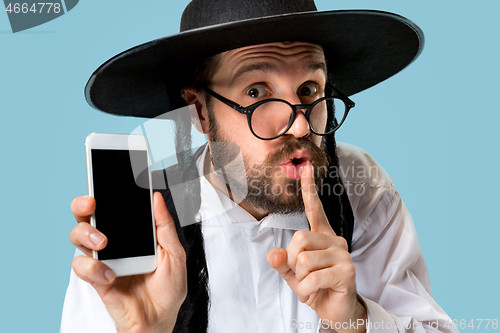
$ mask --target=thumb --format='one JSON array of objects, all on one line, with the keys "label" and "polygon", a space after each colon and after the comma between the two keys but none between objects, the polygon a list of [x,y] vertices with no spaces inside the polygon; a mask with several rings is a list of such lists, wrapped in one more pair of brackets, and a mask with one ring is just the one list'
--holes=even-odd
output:
[{"label": "thumb", "polygon": [[[282,248],[271,248],[266,255],[267,260],[269,265],[278,271],[278,272],[283,278],[287,283],[294,293],[298,295],[298,286],[299,282],[296,277],[294,271],[288,266],[287,261],[287,251]],[[298,296],[299,300],[303,303],[307,301],[308,297],[304,297]]]},{"label": "thumb", "polygon": [[156,227],[156,235],[159,245],[165,250],[175,257],[183,257],[184,253],[184,248],[180,242],[177,234],[174,220],[167,208],[163,196],[159,192],[155,192],[153,195],[154,210]]}]

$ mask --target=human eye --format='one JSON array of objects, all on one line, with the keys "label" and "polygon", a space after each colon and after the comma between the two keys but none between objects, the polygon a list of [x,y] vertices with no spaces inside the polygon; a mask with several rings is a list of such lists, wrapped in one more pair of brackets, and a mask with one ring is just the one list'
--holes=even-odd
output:
[{"label": "human eye", "polygon": [[253,98],[260,98],[265,97],[269,95],[269,91],[266,86],[265,86],[262,84],[254,84],[245,90],[245,94]]},{"label": "human eye", "polygon": [[318,95],[319,89],[318,84],[317,84],[313,82],[307,82],[301,86],[300,87],[298,90],[298,95],[301,96],[308,97],[315,96],[317,93]]}]

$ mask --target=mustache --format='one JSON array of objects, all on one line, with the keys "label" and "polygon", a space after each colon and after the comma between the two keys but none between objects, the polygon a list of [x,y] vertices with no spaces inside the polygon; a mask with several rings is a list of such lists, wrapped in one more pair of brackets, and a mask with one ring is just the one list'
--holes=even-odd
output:
[{"label": "mustache", "polygon": [[314,168],[321,166],[325,167],[329,165],[330,159],[328,155],[324,149],[317,146],[313,142],[308,139],[300,138],[291,138],[283,143],[281,147],[273,153],[269,154],[265,161],[262,165],[267,165],[272,166],[286,158],[296,151],[300,149],[309,151],[312,156],[312,164]]}]

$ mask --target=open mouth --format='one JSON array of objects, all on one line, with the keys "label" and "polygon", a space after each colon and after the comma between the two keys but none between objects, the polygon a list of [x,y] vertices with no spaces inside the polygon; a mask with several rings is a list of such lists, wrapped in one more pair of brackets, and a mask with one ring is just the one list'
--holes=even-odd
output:
[{"label": "open mouth", "polygon": [[294,158],[293,160],[292,158],[292,162],[294,165],[298,165],[302,163],[303,159],[301,158]]},{"label": "open mouth", "polygon": [[300,179],[300,175],[302,170],[307,164],[311,164],[312,156],[308,151],[297,151],[284,161],[280,166],[287,177],[293,179]]}]

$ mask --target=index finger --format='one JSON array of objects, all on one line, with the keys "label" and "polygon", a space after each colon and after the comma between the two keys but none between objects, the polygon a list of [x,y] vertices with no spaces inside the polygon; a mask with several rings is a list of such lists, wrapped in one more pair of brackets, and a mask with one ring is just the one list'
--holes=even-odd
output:
[{"label": "index finger", "polygon": [[71,206],[71,210],[75,218],[78,223],[83,222],[90,223],[90,218],[93,212],[95,211],[96,203],[94,198],[90,196],[86,195],[86,196],[77,197],[72,201]]},{"label": "index finger", "polygon": [[321,232],[326,231],[332,232],[333,231],[329,223],[325,213],[320,199],[317,192],[314,178],[313,167],[310,163],[303,168],[301,176],[302,194],[306,215],[311,227],[311,231],[317,231]]}]

